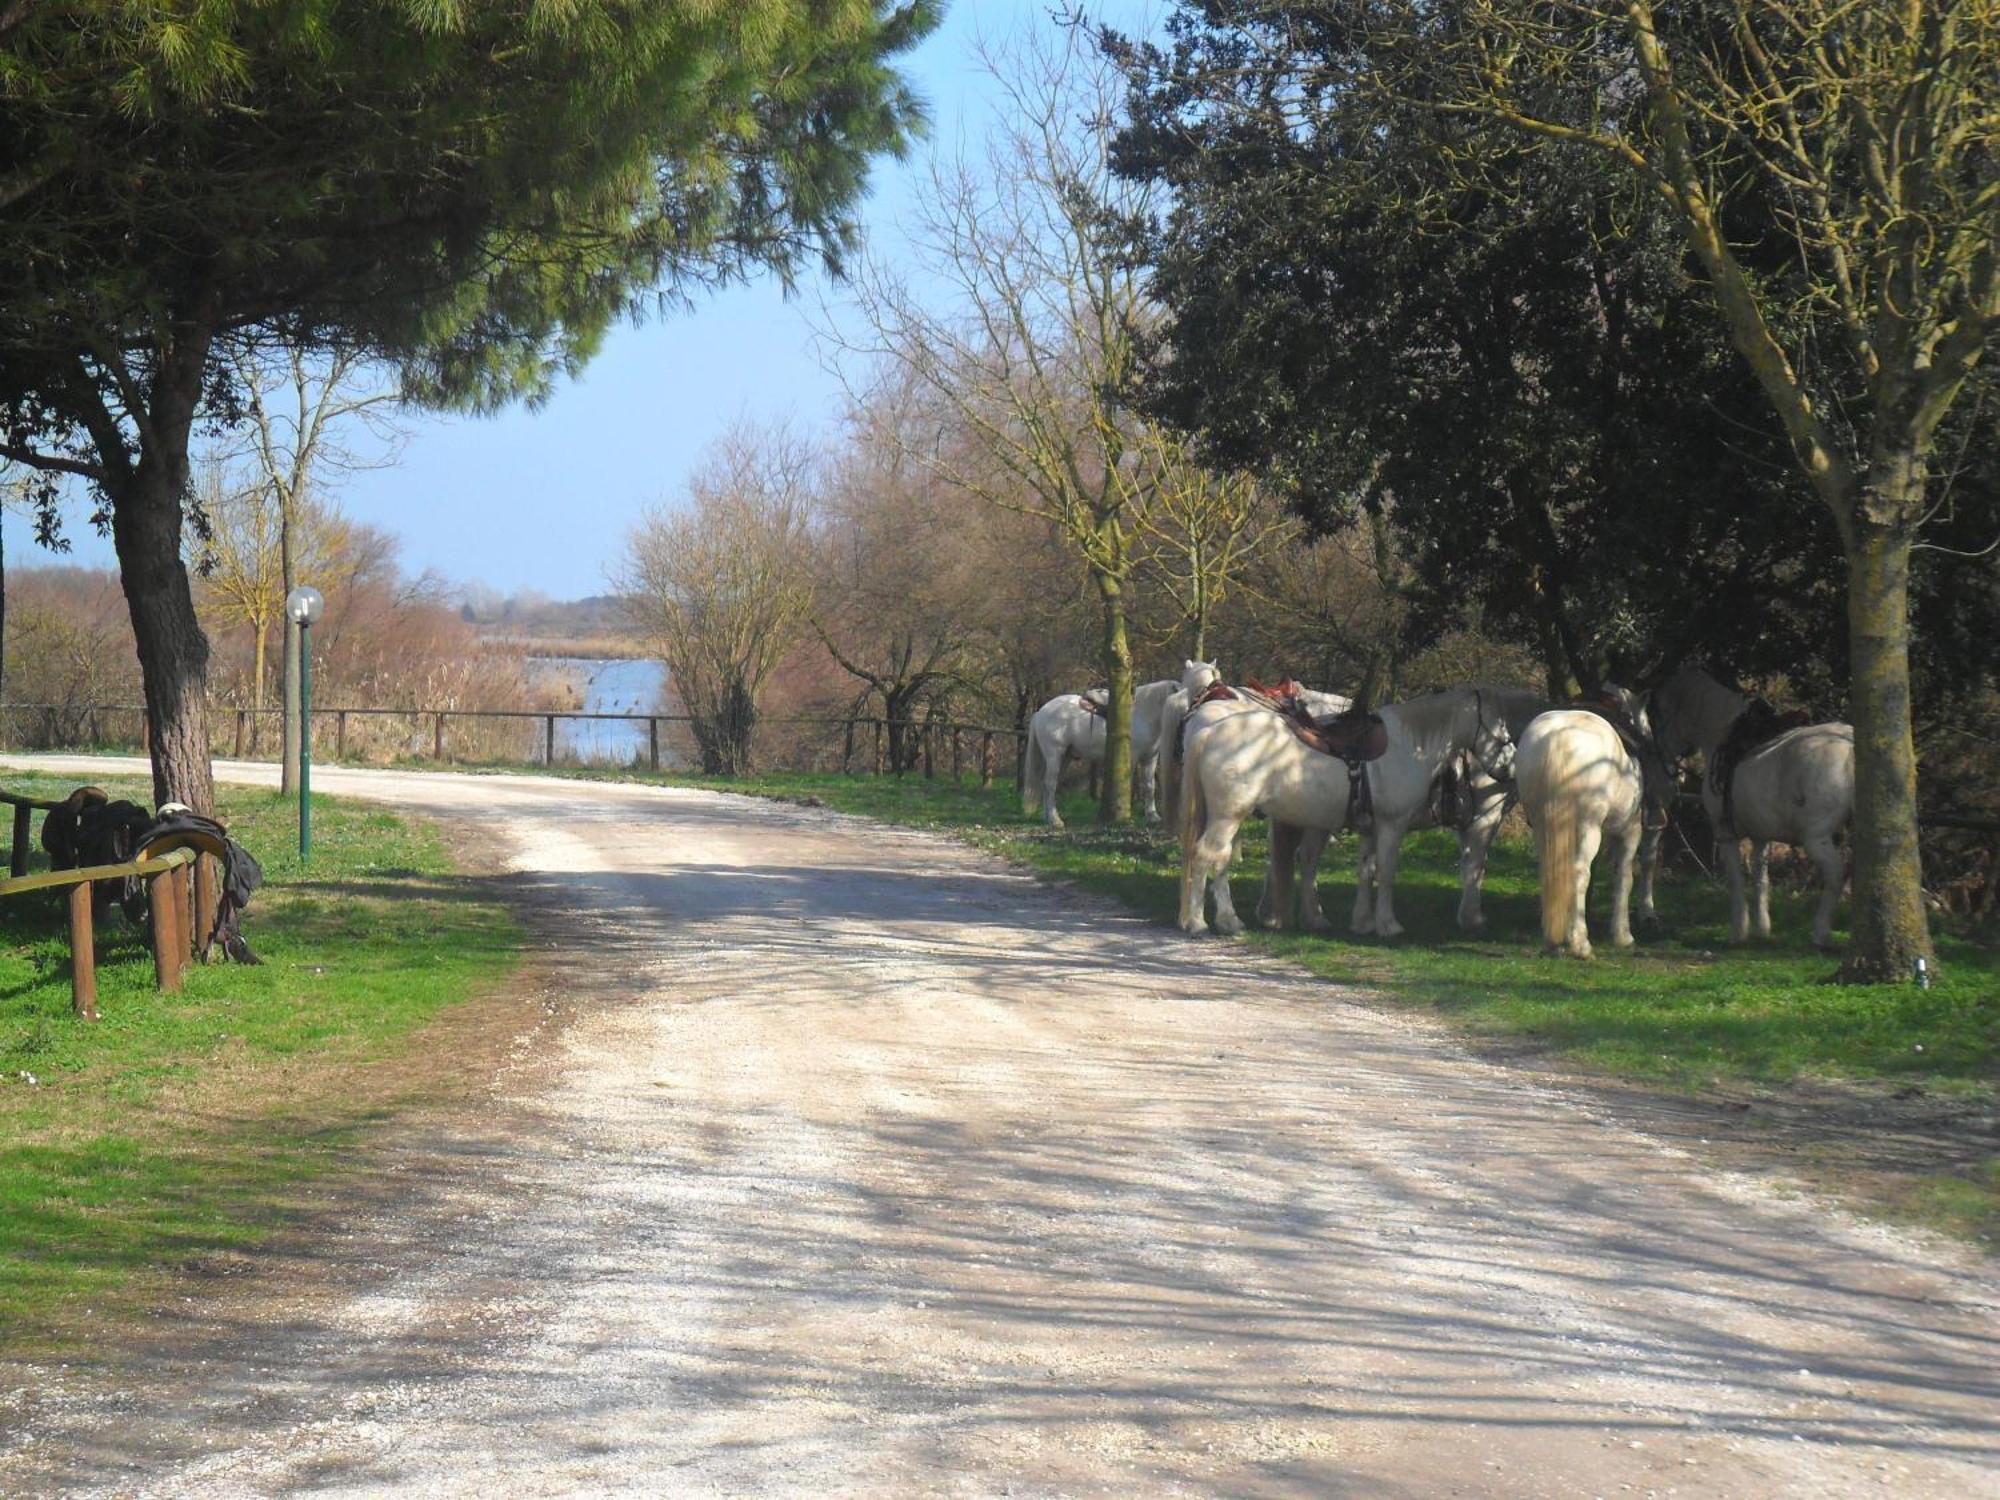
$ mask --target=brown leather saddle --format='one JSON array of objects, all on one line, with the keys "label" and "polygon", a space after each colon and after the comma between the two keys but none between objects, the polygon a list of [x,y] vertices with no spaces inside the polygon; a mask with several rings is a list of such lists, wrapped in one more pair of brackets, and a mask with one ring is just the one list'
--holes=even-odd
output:
[{"label": "brown leather saddle", "polygon": [[1570,707],[1595,714],[1611,725],[1616,732],[1623,746],[1636,762],[1640,762],[1644,743],[1639,728],[1627,712],[1621,698],[1607,690],[1588,694],[1572,703]]},{"label": "brown leather saddle", "polygon": [[1722,805],[1722,826],[1730,831],[1735,828],[1733,797],[1735,776],[1743,761],[1778,736],[1809,724],[1812,718],[1806,709],[1797,709],[1781,712],[1761,698],[1753,698],[1730,726],[1710,762],[1708,776],[1710,787],[1719,794]]}]

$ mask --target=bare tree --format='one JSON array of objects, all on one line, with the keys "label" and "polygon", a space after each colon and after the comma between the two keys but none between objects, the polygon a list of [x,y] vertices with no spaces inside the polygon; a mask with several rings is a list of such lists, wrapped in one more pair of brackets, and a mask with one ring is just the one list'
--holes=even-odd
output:
[{"label": "bare tree", "polygon": [[[919,443],[910,450],[956,489],[999,507],[1042,519],[1055,528],[1083,562],[1099,605],[1099,663],[1110,688],[1101,816],[1112,823],[1131,820],[1130,726],[1133,662],[1129,616],[1143,515],[1152,503],[1158,447],[1123,401],[1137,371],[1145,303],[1138,270],[1123,256],[1114,226],[1123,216],[1145,214],[1147,189],[1118,179],[1110,168],[1108,119],[1116,78],[1079,30],[1065,30],[1062,39],[985,61],[1003,89],[1005,117],[982,164],[935,162],[917,214],[915,246],[923,288],[876,262],[857,281],[859,302],[878,340],[866,350],[930,393],[954,430],[973,441]],[[944,288],[943,306],[929,293]]]},{"label": "bare tree", "polygon": [[816,454],[785,429],[739,425],[724,436],[689,482],[684,506],[649,511],[629,537],[626,558],[616,580],[631,613],[668,667],[673,688],[689,714],[704,771],[737,776],[752,770],[759,697],[774,670],[807,630],[813,599]]},{"label": "bare tree", "polygon": [[197,496],[205,524],[199,544],[198,603],[205,618],[246,627],[252,636],[251,693],[253,744],[265,705],[268,637],[273,626],[287,624],[283,608],[291,577],[305,576],[327,591],[337,593],[354,571],[350,526],[334,506],[297,493],[286,503],[273,485],[226,470],[212,458],[201,465],[196,478]]},{"label": "bare tree", "polygon": [[[303,581],[323,585],[301,553],[302,529],[309,520],[314,492],[327,489],[339,474],[364,466],[364,460],[347,444],[344,429],[358,424],[374,439],[379,453],[371,462],[389,463],[402,434],[390,415],[400,395],[395,388],[368,380],[366,367],[354,356],[339,352],[310,355],[293,348],[275,350],[247,343],[231,351],[230,360],[247,400],[246,423],[235,450],[252,468],[276,526],[278,600]],[[285,617],[282,666],[283,738],[281,789],[288,791],[296,784],[299,756],[298,724],[300,701],[298,625]]]}]

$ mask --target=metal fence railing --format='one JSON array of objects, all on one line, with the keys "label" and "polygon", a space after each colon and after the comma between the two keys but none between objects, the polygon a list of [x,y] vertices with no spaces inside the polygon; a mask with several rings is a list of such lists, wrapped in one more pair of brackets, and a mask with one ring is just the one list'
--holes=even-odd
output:
[{"label": "metal fence railing", "polygon": [[[602,713],[571,710],[348,706],[312,709],[313,755],[336,762],[428,761],[443,764],[623,765],[662,771],[701,763],[687,714]],[[918,774],[992,786],[998,776],[1019,783],[1027,734],[1020,729],[934,718],[896,720],[866,715],[814,716],[770,716],[758,722],[758,758],[761,769],[837,771],[852,775]],[[0,704],[0,745],[21,749],[147,749],[150,736],[149,714],[141,704]],[[214,705],[210,711],[212,750],[238,758],[276,755],[283,710]],[[574,731],[579,725],[620,731],[583,737]]]}]

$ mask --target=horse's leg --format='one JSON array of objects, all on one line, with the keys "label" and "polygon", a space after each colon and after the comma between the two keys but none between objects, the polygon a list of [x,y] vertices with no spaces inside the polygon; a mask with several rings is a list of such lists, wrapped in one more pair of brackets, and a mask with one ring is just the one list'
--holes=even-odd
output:
[{"label": "horse's leg", "polygon": [[1748,921],[1743,852],[1739,839],[1718,840],[1717,855],[1725,869],[1731,905],[1730,940],[1734,943],[1744,943],[1748,937]]},{"label": "horse's leg", "polygon": [[1159,759],[1157,751],[1140,762],[1137,772],[1143,794],[1143,817],[1148,824],[1156,824],[1160,822],[1157,800]]},{"label": "horse's leg", "polygon": [[1804,848],[1814,864],[1822,883],[1822,890],[1815,916],[1813,938],[1816,947],[1827,948],[1831,942],[1833,918],[1845,884],[1845,864],[1839,844],[1831,833],[1824,833],[1806,841]]},{"label": "horse's leg", "polygon": [[1460,835],[1461,852],[1460,857],[1461,897],[1456,922],[1464,931],[1479,931],[1485,924],[1482,906],[1483,880],[1492,843],[1502,819],[1481,814]]},{"label": "horse's leg", "polygon": [[1643,826],[1638,845],[1638,889],[1637,914],[1640,921],[1650,927],[1659,922],[1654,899],[1655,880],[1661,856],[1666,823],[1664,817],[1659,823]]},{"label": "horse's leg", "polygon": [[1611,931],[1613,946],[1626,947],[1634,944],[1631,922],[1631,898],[1635,872],[1635,861],[1639,859],[1645,833],[1642,814],[1633,820],[1630,826],[1615,835],[1614,864],[1612,875],[1613,902]]},{"label": "horse's leg", "polygon": [[1044,752],[1044,783],[1042,791],[1044,822],[1050,829],[1061,829],[1066,827],[1057,807],[1059,781],[1067,753],[1067,747],[1058,745],[1052,753]]},{"label": "horse's leg", "polygon": [[1406,831],[1402,826],[1378,823],[1375,837],[1376,935],[1386,938],[1401,936],[1404,930],[1393,912],[1394,882],[1400,854],[1400,846]]},{"label": "horse's leg", "polygon": [[1359,850],[1356,896],[1349,929],[1356,934],[1372,934],[1376,928],[1377,906],[1375,896],[1377,873],[1377,863],[1373,833],[1358,837]]},{"label": "horse's leg", "polygon": [[1269,856],[1265,881],[1256,912],[1257,923],[1267,929],[1280,929],[1290,921],[1293,907],[1292,884],[1297,854],[1305,830],[1295,826],[1272,821],[1269,825]]},{"label": "horse's leg", "polygon": [[1769,842],[1752,840],[1749,857],[1754,892],[1753,929],[1758,937],[1768,939],[1771,934],[1769,903],[1770,897]]},{"label": "horse's leg", "polygon": [[1299,923],[1302,930],[1325,931],[1331,927],[1319,900],[1317,881],[1320,862],[1331,836],[1326,830],[1307,829],[1301,839],[1297,863],[1299,879]]},{"label": "horse's leg", "polygon": [[1214,927],[1220,934],[1233,935],[1242,932],[1245,926],[1234,909],[1229,874],[1240,820],[1212,818],[1209,825],[1197,842],[1195,856],[1212,887],[1215,912]]},{"label": "horse's leg", "polygon": [[1578,958],[1587,959],[1592,956],[1586,917],[1586,908],[1592,868],[1602,841],[1602,825],[1595,816],[1585,812],[1578,833],[1576,863],[1571,876],[1574,882],[1574,902],[1568,940],[1569,951]]}]

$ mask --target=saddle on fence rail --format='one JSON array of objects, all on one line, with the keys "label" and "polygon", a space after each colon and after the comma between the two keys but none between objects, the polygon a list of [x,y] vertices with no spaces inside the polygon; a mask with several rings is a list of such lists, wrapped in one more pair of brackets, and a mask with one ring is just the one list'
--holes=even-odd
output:
[{"label": "saddle on fence rail", "polygon": [[[229,958],[240,963],[259,963],[240,933],[239,915],[264,880],[260,864],[229,835],[224,825],[171,802],[157,815],[130,801],[114,801],[100,788],[88,786],[77,789],[44,819],[42,842],[54,869],[74,869],[89,865],[120,864],[185,846],[217,858],[223,873],[213,928],[199,938],[202,953],[218,942]],[[128,919],[138,926],[150,918],[144,881],[127,877],[117,898]],[[101,899],[108,908],[109,890]]]},{"label": "saddle on fence rail", "polygon": [[1733,792],[1736,773],[1746,758],[1780,735],[1809,724],[1812,718],[1806,709],[1795,709],[1781,712],[1762,698],[1753,698],[1731,724],[1711,760],[1707,773],[1710,785],[1719,795],[1722,805],[1721,827],[1733,831],[1735,827]]}]

